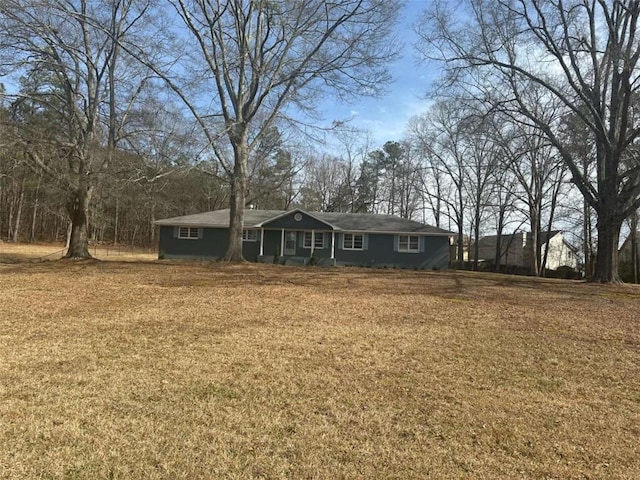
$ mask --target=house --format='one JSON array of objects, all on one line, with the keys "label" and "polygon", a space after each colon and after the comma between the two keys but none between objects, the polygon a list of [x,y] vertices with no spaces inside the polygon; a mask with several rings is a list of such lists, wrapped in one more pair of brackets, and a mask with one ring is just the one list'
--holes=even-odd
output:
[{"label": "house", "polygon": [[[622,263],[632,263],[632,256],[633,236],[631,232],[627,237],[619,250],[619,261],[622,265]],[[640,245],[640,230],[636,234],[636,241],[637,249]],[[640,248],[639,247],[638,253],[640,256]]]},{"label": "house", "polygon": [[623,243],[618,252],[619,268],[619,274],[623,281],[637,283],[640,276],[640,231],[636,231],[635,235],[636,251],[636,265],[634,265],[633,250],[634,236],[632,230]]},{"label": "house", "polygon": [[[285,211],[246,210],[244,218],[243,243],[243,255],[247,260],[256,262],[273,262],[275,255],[282,264],[306,264],[313,255],[319,265],[342,265],[409,268],[445,268],[449,265],[451,232],[410,220],[388,215],[322,212],[307,212],[301,209]],[[221,259],[228,248],[229,222],[229,209],[220,210],[159,220],[154,223],[160,227],[159,238],[159,255],[165,258],[192,258]]]},{"label": "house", "polygon": [[[548,243],[547,259],[545,268],[549,270],[555,270],[562,267],[578,268],[578,261],[577,250],[566,241],[562,231],[555,230],[550,232],[541,232],[539,242],[541,246],[541,251],[543,256]],[[502,235],[500,241],[500,264],[504,266],[522,267],[527,268],[531,266],[531,233],[518,232],[511,234]],[[495,262],[498,235],[481,237],[478,246],[478,257],[479,261]]]}]

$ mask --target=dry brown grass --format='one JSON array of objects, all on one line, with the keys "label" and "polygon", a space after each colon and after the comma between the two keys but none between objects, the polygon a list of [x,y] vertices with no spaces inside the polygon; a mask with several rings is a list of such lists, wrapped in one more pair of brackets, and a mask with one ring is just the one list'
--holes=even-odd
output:
[{"label": "dry brown grass", "polygon": [[[62,258],[66,252],[65,245],[60,243],[37,244],[5,243],[0,242],[0,264],[4,263],[45,262],[58,260]],[[149,261],[157,259],[157,254],[151,252],[147,249],[136,248],[124,245],[108,246],[110,245],[91,245],[89,249],[90,253],[94,258],[105,261]]]},{"label": "dry brown grass", "polygon": [[423,272],[332,268],[294,268],[265,265],[231,266],[205,263],[62,261],[0,266],[0,478],[137,479],[234,479],[267,478],[349,479],[640,478],[640,288],[612,287],[559,281],[451,272]]}]

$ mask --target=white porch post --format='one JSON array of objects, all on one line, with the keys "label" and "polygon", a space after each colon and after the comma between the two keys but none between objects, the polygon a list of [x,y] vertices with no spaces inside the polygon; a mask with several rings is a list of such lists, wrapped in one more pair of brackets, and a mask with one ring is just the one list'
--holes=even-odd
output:
[{"label": "white porch post", "polygon": [[264,241],[264,229],[261,229],[260,247],[260,251],[259,255],[262,256],[264,255],[264,247],[263,249]]},{"label": "white porch post", "polygon": [[281,231],[281,242],[280,255],[283,256],[284,256],[285,235],[285,231],[283,228]]},{"label": "white porch post", "polygon": [[335,257],[335,233],[336,232],[332,231],[331,240],[331,259],[334,259]]},{"label": "white porch post", "polygon": [[315,246],[315,230],[312,230],[311,233],[311,249],[310,254],[313,255]]}]

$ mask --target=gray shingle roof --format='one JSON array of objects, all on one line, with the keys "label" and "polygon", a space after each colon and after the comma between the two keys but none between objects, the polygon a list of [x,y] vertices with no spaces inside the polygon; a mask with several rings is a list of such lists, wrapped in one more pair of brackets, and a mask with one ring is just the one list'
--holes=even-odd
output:
[{"label": "gray shingle roof", "polygon": [[[446,236],[454,234],[452,232],[411,220],[389,215],[327,212],[305,212],[319,220],[328,223],[337,230],[362,232],[415,233]],[[229,209],[213,211],[165,219],[155,221],[155,225],[166,226],[182,226],[227,228],[229,224]],[[287,211],[279,210],[249,210],[245,210],[244,221],[245,228],[257,228],[267,221],[287,213]]]},{"label": "gray shingle roof", "polygon": [[[176,226],[213,227],[229,228],[230,220],[230,213],[229,209],[224,209],[183,216],[169,218],[155,221],[155,225]],[[269,210],[245,210],[244,220],[245,228],[250,228],[285,212],[282,211]]]}]

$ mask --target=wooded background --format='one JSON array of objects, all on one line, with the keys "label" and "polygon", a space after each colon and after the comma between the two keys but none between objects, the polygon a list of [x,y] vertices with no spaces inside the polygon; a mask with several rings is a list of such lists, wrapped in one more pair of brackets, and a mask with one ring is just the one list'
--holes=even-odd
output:
[{"label": "wooded background", "polygon": [[[317,118],[314,105],[328,94],[342,100],[358,95],[378,95],[391,78],[385,68],[400,48],[393,35],[399,4],[379,0],[327,2],[212,1],[78,0],[5,0],[0,7],[0,193],[0,238],[6,241],[62,241],[70,233],[81,242],[69,256],[83,256],[87,241],[152,246],[156,244],[153,220],[232,206],[234,224],[241,220],[243,208],[384,213],[410,218],[452,230],[474,260],[475,238],[516,231],[532,232],[533,274],[544,272],[541,233],[562,228],[600,281],[617,281],[617,248],[622,237],[636,232],[640,189],[638,102],[640,48],[636,33],[640,2],[574,0],[567,2],[534,0],[500,1],[467,0],[465,14],[453,14],[447,1],[433,0],[412,25],[420,39],[414,47],[423,61],[440,62],[443,74],[429,92],[433,101],[428,109],[408,122],[404,136],[373,145],[369,134],[338,120],[329,124]],[[455,262],[461,267],[464,262],[462,247]]]}]

